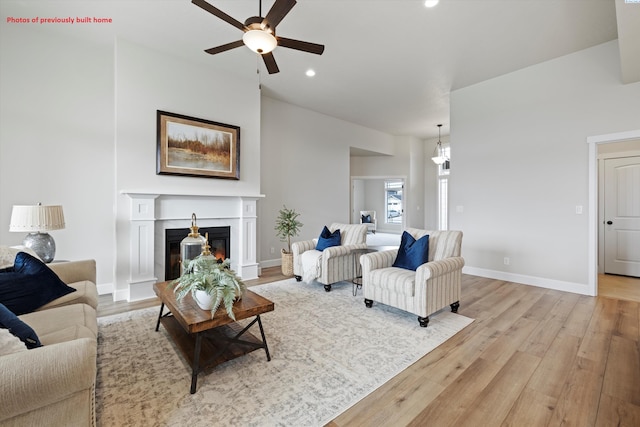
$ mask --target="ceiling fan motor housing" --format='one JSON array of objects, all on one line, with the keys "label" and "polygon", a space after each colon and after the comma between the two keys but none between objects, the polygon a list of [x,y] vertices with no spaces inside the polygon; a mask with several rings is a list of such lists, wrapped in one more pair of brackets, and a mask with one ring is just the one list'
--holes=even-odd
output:
[{"label": "ceiling fan motor housing", "polygon": [[252,30],[262,30],[267,31],[274,34],[274,30],[270,27],[268,23],[264,18],[257,16],[253,16],[246,19],[244,24],[247,29]]}]

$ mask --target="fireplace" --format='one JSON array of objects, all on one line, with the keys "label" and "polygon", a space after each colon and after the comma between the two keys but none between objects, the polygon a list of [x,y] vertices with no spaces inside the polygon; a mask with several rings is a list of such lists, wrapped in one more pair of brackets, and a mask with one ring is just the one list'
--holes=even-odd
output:
[{"label": "fireplace", "polygon": [[[183,228],[177,229],[165,229],[165,280],[172,280],[180,277],[180,242],[188,235],[189,231]],[[202,227],[197,231],[204,236],[208,233],[208,242],[210,246],[210,252],[221,262],[230,256],[230,226],[221,226],[217,227]]]},{"label": "fireplace", "polygon": [[257,202],[263,195],[180,194],[149,192],[136,192],[121,190],[130,198],[128,227],[122,227],[122,236],[117,235],[118,248],[124,253],[128,253],[128,258],[117,265],[116,276],[121,278],[115,283],[114,300],[137,301],[156,297],[152,285],[164,279],[166,270],[166,229],[180,229],[177,245],[187,235],[190,227],[192,214],[196,212],[200,233],[204,234],[205,227],[230,227],[229,246],[225,246],[225,259],[230,261],[232,269],[244,280],[257,279],[259,271],[259,265],[257,261]]}]

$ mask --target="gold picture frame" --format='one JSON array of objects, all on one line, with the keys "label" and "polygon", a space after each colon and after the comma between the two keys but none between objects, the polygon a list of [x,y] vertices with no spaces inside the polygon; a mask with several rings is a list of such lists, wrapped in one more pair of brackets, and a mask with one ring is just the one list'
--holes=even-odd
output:
[{"label": "gold picture frame", "polygon": [[163,111],[157,110],[157,174],[163,174],[240,180],[240,127]]}]

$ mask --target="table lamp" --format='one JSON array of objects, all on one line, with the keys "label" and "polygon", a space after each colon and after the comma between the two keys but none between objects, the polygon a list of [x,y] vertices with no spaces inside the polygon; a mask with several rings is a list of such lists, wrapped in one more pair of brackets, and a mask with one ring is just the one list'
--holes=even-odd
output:
[{"label": "table lamp", "polygon": [[65,224],[62,206],[58,205],[48,206],[42,206],[40,202],[36,206],[13,205],[9,232],[29,232],[23,241],[24,246],[31,249],[47,264],[54,260],[56,248],[54,238],[47,232],[52,230],[65,229]]}]

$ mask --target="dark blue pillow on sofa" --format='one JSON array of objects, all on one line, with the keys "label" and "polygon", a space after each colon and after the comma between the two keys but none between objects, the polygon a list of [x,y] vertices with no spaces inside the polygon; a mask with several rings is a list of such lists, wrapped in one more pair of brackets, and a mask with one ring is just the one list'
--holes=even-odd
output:
[{"label": "dark blue pillow on sofa", "polygon": [[335,246],[339,246],[341,243],[341,238],[340,229],[336,229],[332,234],[329,230],[325,225],[320,235],[316,246],[316,250],[321,251],[329,247]]},{"label": "dark blue pillow on sofa", "polygon": [[419,266],[427,262],[428,262],[429,244],[429,235],[426,235],[417,240],[410,234],[408,232],[404,231],[402,235],[400,245],[396,259],[393,265],[395,267],[403,268],[415,271]]},{"label": "dark blue pillow on sofa", "polygon": [[54,272],[38,259],[24,252],[19,252],[16,256],[14,263],[13,271],[0,273],[0,303],[4,304],[9,310],[17,315],[29,313],[54,300],[75,291],[75,289],[66,285]]},{"label": "dark blue pillow on sofa", "polygon": [[371,215],[361,215],[361,223],[372,223],[372,220]]},{"label": "dark blue pillow on sofa", "polygon": [[10,333],[19,338],[26,346],[29,349],[43,346],[42,345],[37,335],[33,329],[21,320],[12,312],[2,304],[0,304],[0,328],[8,329]]}]

